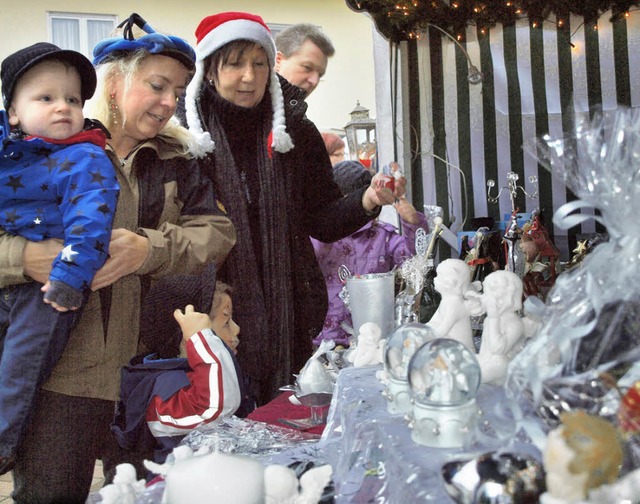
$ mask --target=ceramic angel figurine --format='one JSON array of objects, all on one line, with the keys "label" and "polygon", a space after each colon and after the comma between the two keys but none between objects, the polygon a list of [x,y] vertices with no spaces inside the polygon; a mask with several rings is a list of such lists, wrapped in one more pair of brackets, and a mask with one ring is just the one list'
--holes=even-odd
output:
[{"label": "ceramic angel figurine", "polygon": [[331,465],[325,465],[309,469],[298,478],[294,470],[282,465],[270,465],[265,468],[265,504],[317,504],[321,499],[324,489],[330,482],[333,471]]},{"label": "ceramic angel figurine", "polygon": [[581,502],[586,498],[590,490],[616,481],[623,459],[623,449],[614,426],[606,420],[579,410],[561,414],[561,425],[549,433],[543,457],[546,474],[547,492],[542,495],[540,500],[541,504],[559,504]]},{"label": "ceramic angel figurine", "polygon": [[513,356],[521,349],[525,334],[525,326],[520,316],[519,312],[522,308],[523,283],[520,277],[511,271],[498,270],[488,275],[483,282],[483,292],[480,298],[486,316],[483,323],[483,329],[478,358],[482,374],[482,382],[497,385],[502,385],[506,376],[508,364]]},{"label": "ceramic angel figurine", "polygon": [[175,448],[174,453],[180,448],[173,462],[159,464],[145,460],[145,465],[151,472],[162,475],[166,481],[162,504],[189,504],[211,502],[232,502],[236,504],[254,504],[260,502],[286,504],[317,504],[321,498],[323,490],[330,481],[332,474],[331,465],[318,466],[308,470],[298,480],[295,471],[285,466],[271,465],[264,467],[260,462],[249,457],[215,452],[211,453],[193,452],[188,446]]},{"label": "ceramic angel figurine", "polygon": [[121,464],[116,467],[116,473],[111,484],[104,487],[99,490],[102,504],[135,504],[144,491],[146,482],[145,480],[136,480],[136,470],[132,464]]},{"label": "ceramic angel figurine", "polygon": [[453,339],[462,343],[470,350],[475,353],[472,335],[472,330],[469,310],[465,296],[471,288],[470,277],[470,271],[465,261],[458,259],[446,259],[437,266],[434,281],[434,286],[441,296],[441,301],[435,313],[427,323],[432,328],[442,337]]},{"label": "ceramic angel figurine", "polygon": [[380,364],[383,362],[383,353],[384,341],[380,327],[376,324],[372,322],[367,322],[361,325],[358,337],[356,347],[352,352],[348,354],[347,359],[356,367]]}]

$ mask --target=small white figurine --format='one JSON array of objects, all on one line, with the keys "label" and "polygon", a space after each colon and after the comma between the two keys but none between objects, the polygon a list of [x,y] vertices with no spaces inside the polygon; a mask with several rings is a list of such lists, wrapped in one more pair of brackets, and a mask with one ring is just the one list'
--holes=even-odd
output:
[{"label": "small white figurine", "polygon": [[361,325],[355,349],[346,358],[353,363],[354,367],[359,367],[380,364],[383,362],[383,355],[384,339],[382,339],[382,332],[379,326],[372,322],[367,322]]},{"label": "small white figurine", "polygon": [[136,471],[133,465],[129,464],[121,464],[116,467],[116,472],[112,484],[103,487],[99,491],[103,504],[135,504],[138,498],[144,491],[146,483],[144,479],[136,480]]},{"label": "small white figurine", "polygon": [[[277,465],[264,466],[258,461],[245,456],[227,454],[194,452],[186,446],[180,446],[174,449],[174,461],[162,464],[145,461],[145,465],[150,471],[163,476],[165,480],[165,487],[162,504],[203,504],[211,502],[242,504],[256,504],[260,503],[273,504],[317,504],[321,498],[324,489],[330,481],[333,472],[331,465],[324,465],[307,470],[298,480],[295,471],[285,466]],[[125,501],[110,501],[116,504],[125,503]]]},{"label": "small white figurine", "polygon": [[434,289],[441,294],[441,301],[436,311],[427,324],[433,328],[440,336],[456,340],[462,343],[475,354],[475,348],[473,342],[469,309],[466,301],[465,296],[471,288],[469,266],[461,259],[446,259],[437,266],[434,281]]},{"label": "small white figurine", "polygon": [[216,452],[204,454],[197,452],[191,456],[181,456],[172,464],[167,463],[160,465],[145,461],[146,466],[150,471],[160,473],[165,478],[165,487],[162,504],[193,504],[209,502],[232,502],[239,504],[254,504],[262,501],[264,497],[264,466],[259,462],[248,457],[244,456],[225,454]]},{"label": "small white figurine", "polygon": [[545,504],[562,504],[582,502],[590,491],[608,483],[613,483],[618,477],[623,458],[623,450],[615,428],[610,422],[580,410],[561,414],[561,425],[549,433],[543,457],[546,474],[547,492],[541,495],[540,503]]},{"label": "small white figurine", "polygon": [[333,472],[330,464],[312,468],[307,471],[298,479],[294,470],[285,466],[279,465],[270,465],[265,468],[264,476],[265,478],[265,504],[317,504],[321,498],[325,487],[330,481]]},{"label": "small white figurine", "polygon": [[508,364],[514,355],[520,350],[525,334],[525,326],[519,313],[522,308],[523,287],[521,278],[513,272],[502,270],[489,273],[483,282],[483,292],[480,298],[486,316],[483,323],[483,329],[480,349],[477,357],[481,368],[483,383],[502,385],[506,376]]},{"label": "small white figurine", "polygon": [[330,371],[320,360],[320,357],[335,346],[334,342],[330,340],[324,340],[318,348],[305,364],[297,376],[296,383],[298,391],[297,395],[301,396],[314,393],[332,393],[334,386],[335,380]]}]

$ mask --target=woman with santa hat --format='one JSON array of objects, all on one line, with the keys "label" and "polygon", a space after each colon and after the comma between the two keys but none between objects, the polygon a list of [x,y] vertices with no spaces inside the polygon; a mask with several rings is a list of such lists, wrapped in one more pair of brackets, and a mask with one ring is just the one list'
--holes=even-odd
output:
[{"label": "woman with santa hat", "polygon": [[395,194],[382,186],[377,176],[369,186],[343,197],[332,177],[331,164],[320,133],[305,114],[304,92],[279,77],[274,70],[276,49],[270,30],[260,16],[242,12],[225,12],[203,18],[196,30],[196,73],[187,90],[185,104],[187,126],[201,141],[200,164],[213,180],[215,193],[224,205],[237,231],[237,243],[219,273],[220,279],[234,286],[238,294],[234,315],[243,332],[243,349],[239,356],[242,367],[252,381],[252,388],[259,404],[269,401],[281,386],[291,382],[311,355],[312,339],[321,331],[327,308],[326,288],[308,236],[330,243],[351,234],[379,213],[380,206],[391,203],[404,193],[406,182],[403,178],[396,186]]}]

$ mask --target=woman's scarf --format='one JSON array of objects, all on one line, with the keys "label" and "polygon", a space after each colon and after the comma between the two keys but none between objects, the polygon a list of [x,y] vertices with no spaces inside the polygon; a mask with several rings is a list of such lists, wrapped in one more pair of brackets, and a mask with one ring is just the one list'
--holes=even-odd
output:
[{"label": "woman's scarf", "polygon": [[[220,272],[234,287],[234,316],[241,329],[241,344],[238,356],[243,370],[254,382],[259,381],[258,402],[269,401],[281,385],[291,382],[294,370],[290,369],[294,322],[292,293],[293,289],[288,213],[289,198],[283,163],[279,163],[280,155],[276,154],[274,159],[269,158],[267,145],[271,124],[271,112],[264,113],[259,104],[255,109],[244,109],[222,99],[212,88],[205,84],[201,93],[201,109],[207,127],[217,147],[208,159],[213,159],[211,176],[214,182],[217,196],[223,203],[236,229],[237,242]],[[259,182],[259,223],[252,223],[241,174],[242,170],[257,170]],[[245,140],[239,137],[240,130],[243,134],[254,135],[257,145],[254,165],[237,167],[231,144]],[[223,123],[231,116],[233,121],[232,136],[228,137]],[[255,250],[261,251],[261,268],[255,258]],[[240,128],[237,121],[247,121]],[[259,240],[259,247],[254,247],[254,240]]]}]

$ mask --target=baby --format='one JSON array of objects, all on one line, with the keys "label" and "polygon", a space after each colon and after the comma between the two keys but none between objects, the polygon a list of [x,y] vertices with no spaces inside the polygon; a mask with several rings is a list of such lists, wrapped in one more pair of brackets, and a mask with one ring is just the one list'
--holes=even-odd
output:
[{"label": "baby", "polygon": [[10,55],[3,61],[0,71],[4,109],[0,113],[0,225],[5,232],[33,241],[57,238],[64,242],[64,249],[53,262],[48,283],[29,282],[0,289],[0,332],[6,328],[0,360],[0,397],[3,420],[0,424],[0,473],[5,472],[22,438],[37,389],[48,377],[62,354],[77,314],[87,294],[94,275],[107,258],[113,218],[119,189],[113,164],[105,152],[106,134],[98,122],[85,120],[82,109],[84,102],[93,95],[96,85],[96,74],[89,60],[75,51],[63,50],[50,43],[38,43]]}]

